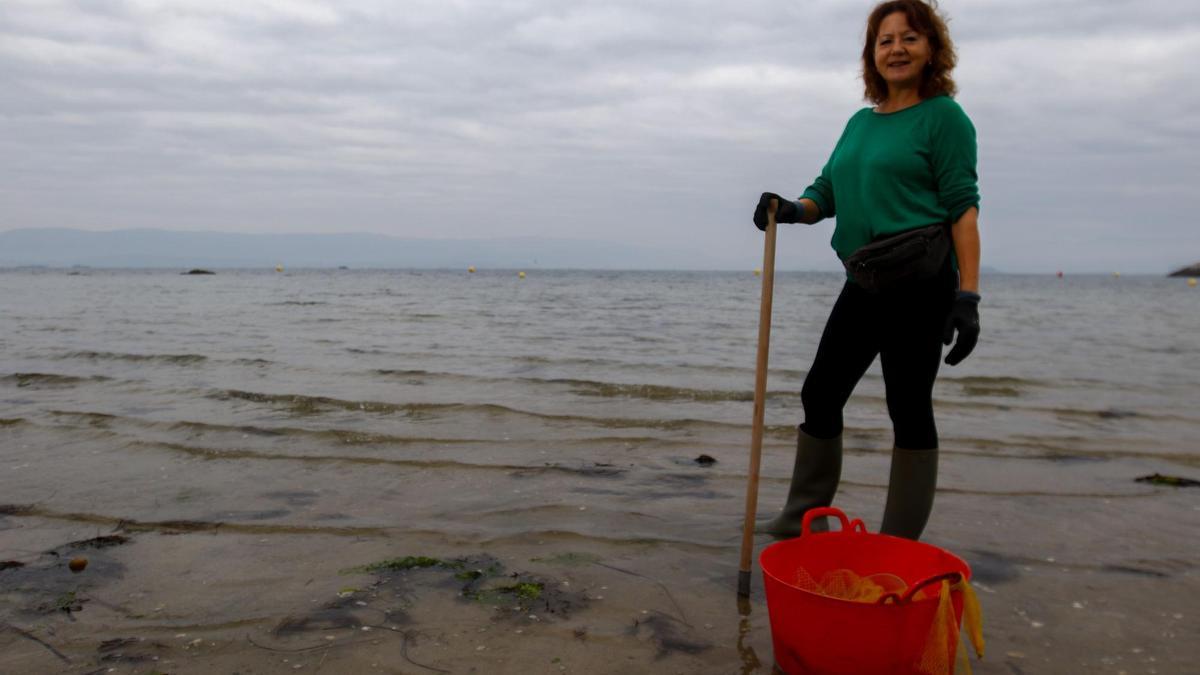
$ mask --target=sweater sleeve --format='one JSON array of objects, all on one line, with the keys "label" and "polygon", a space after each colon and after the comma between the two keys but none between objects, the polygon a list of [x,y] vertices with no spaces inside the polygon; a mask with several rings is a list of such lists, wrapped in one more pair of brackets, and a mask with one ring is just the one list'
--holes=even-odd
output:
[{"label": "sweater sleeve", "polygon": [[971,207],[979,207],[980,198],[978,189],[976,132],[971,121],[955,102],[947,108],[934,127],[931,141],[933,169],[937,184],[938,200],[947,213],[951,223],[956,222]]},{"label": "sweater sleeve", "polygon": [[830,166],[834,158],[830,157],[820,174],[811,185],[805,189],[801,197],[810,199],[817,204],[820,210],[820,215],[824,218],[834,217],[836,213],[836,206],[830,172]]}]

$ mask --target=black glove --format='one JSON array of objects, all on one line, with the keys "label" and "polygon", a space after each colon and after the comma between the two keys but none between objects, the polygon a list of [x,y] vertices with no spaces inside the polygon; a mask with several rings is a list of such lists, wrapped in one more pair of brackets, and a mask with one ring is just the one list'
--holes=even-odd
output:
[{"label": "black glove", "polygon": [[956,365],[966,358],[973,350],[977,342],[980,330],[978,307],[981,295],[967,291],[959,291],[946,320],[943,336],[943,343],[947,345],[951,344],[956,328],[958,332],[957,340],[945,359],[945,363],[952,366]]},{"label": "black glove", "polygon": [[796,202],[784,199],[777,194],[769,192],[763,192],[753,214],[753,222],[758,229],[765,232],[767,227],[767,217],[770,199],[778,200],[776,223],[793,223],[800,222],[801,211]]}]

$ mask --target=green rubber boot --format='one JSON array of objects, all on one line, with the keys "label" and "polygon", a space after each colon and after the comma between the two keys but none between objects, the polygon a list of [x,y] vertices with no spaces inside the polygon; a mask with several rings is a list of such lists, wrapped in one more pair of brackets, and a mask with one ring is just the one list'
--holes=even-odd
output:
[{"label": "green rubber boot", "polygon": [[[797,450],[792,479],[785,506],[777,517],[756,527],[755,532],[762,534],[769,534],[778,538],[791,538],[801,535],[803,516],[809,509],[831,505],[840,479],[842,456],[842,441],[840,435],[831,439],[819,439],[809,435],[802,430],[798,430]],[[828,529],[823,517],[812,522],[813,531],[823,531]]]},{"label": "green rubber boot", "polygon": [[916,450],[893,448],[888,493],[880,533],[916,540],[921,536],[931,512],[936,489],[938,454],[938,449]]}]

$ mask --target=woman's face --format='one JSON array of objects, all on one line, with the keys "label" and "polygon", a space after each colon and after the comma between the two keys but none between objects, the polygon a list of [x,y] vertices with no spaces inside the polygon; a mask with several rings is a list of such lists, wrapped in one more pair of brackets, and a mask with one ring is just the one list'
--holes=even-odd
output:
[{"label": "woman's face", "polygon": [[919,85],[922,74],[932,58],[932,50],[927,37],[910,28],[906,15],[902,12],[893,12],[884,18],[880,25],[876,40],[874,62],[878,71],[887,83],[890,91],[894,91],[898,87],[914,87]]}]

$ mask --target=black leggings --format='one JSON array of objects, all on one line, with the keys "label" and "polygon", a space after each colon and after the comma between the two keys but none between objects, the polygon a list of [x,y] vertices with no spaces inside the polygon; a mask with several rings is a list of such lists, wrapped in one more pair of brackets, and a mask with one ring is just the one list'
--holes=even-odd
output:
[{"label": "black leggings", "polygon": [[877,355],[881,358],[888,410],[893,424],[895,446],[907,449],[934,449],[939,445],[932,407],[932,389],[941,360],[943,327],[957,288],[957,272],[948,264],[933,278],[917,281],[877,294],[871,294],[847,280],[825,326],[814,362],[805,380],[802,392],[805,420],[801,427],[809,435],[819,438],[832,438],[841,434],[843,427],[843,409],[856,385]]}]

